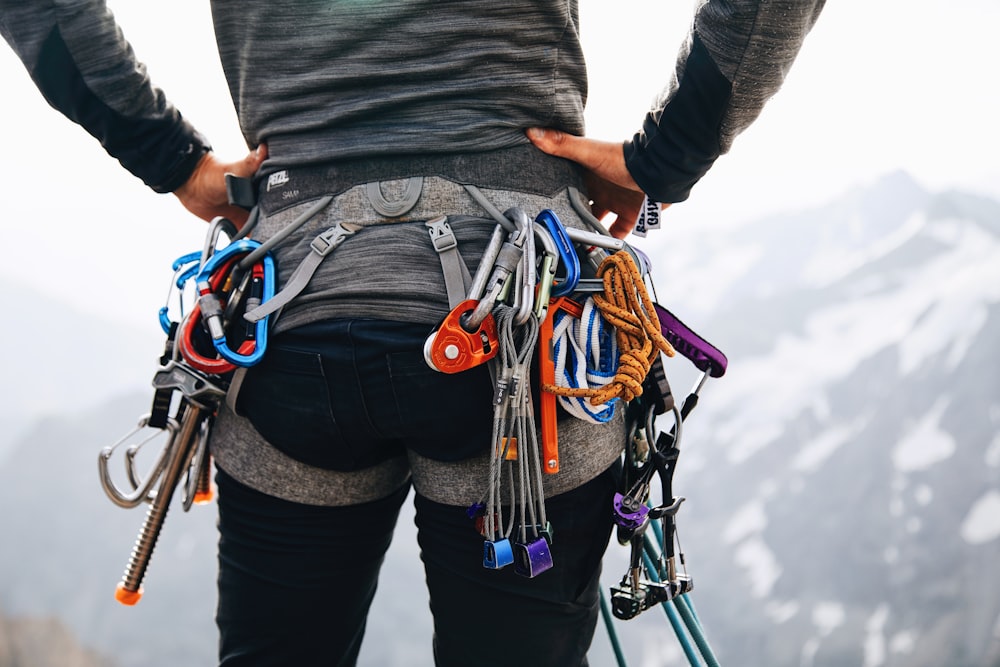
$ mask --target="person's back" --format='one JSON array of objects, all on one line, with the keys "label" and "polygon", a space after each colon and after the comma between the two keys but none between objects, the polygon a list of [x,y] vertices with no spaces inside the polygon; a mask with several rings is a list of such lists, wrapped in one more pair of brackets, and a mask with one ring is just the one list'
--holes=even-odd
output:
[{"label": "person's back", "polygon": [[[531,489],[552,527],[516,504],[517,493],[493,486],[505,465],[496,458],[516,440],[522,462],[531,457],[532,431],[506,432],[494,400],[526,385],[494,378],[484,364],[453,374],[439,372],[424,355],[429,333],[464,296],[493,230],[550,211],[568,227],[600,228],[593,215],[617,214],[610,233],[621,238],[631,231],[643,202],[680,202],[775,91],[823,4],[822,0],[709,0],[698,4],[690,38],[682,45],[673,78],[634,136],[621,144],[582,137],[587,87],[576,0],[298,0],[292,1],[212,0],[220,55],[250,154],[241,161],[225,162],[149,81],[102,0],[0,0],[0,27],[51,104],[92,133],[128,169],[157,192],[174,192],[186,209],[207,220],[224,215],[242,226],[249,212],[228,202],[224,173],[254,180],[255,240],[277,238],[278,300],[287,297],[261,363],[240,371],[214,421],[211,446],[218,473],[220,661],[222,665],[355,664],[381,563],[400,508],[413,485],[421,551],[435,624],[434,657],[439,667],[517,664],[547,667],[584,666],[598,616],[599,567],[611,530],[611,500],[617,485],[614,465],[632,434],[620,408],[596,420],[558,415],[559,462]],[[499,567],[496,546],[505,541],[540,557],[517,573]],[[498,504],[473,521],[485,493]],[[625,64],[670,72],[667,63]]]},{"label": "person's back", "polygon": [[248,145],[268,144],[268,171],[314,163],[356,158],[480,152],[526,144],[525,127],[552,127],[582,135],[586,82],[584,61],[579,42],[576,3],[564,0],[466,1],[404,0],[278,3],[213,0],[213,9],[219,50]]}]

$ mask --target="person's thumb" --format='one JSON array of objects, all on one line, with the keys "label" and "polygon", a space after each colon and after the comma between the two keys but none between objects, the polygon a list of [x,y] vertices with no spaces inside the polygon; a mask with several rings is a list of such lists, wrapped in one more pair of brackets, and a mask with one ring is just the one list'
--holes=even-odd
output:
[{"label": "person's thumb", "polygon": [[256,173],[267,156],[267,148],[265,144],[261,144],[254,150],[250,152],[241,160],[229,164],[226,169],[227,173],[231,173],[236,176],[244,178],[250,178]]},{"label": "person's thumb", "polygon": [[580,141],[580,138],[570,135],[558,130],[547,128],[531,128],[526,131],[527,138],[538,148],[548,154],[566,158],[577,161],[574,140]]}]

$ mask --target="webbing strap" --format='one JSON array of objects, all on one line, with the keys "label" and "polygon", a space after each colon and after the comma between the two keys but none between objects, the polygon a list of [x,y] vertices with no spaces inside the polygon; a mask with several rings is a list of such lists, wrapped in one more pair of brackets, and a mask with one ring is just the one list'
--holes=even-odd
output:
[{"label": "webbing strap", "polygon": [[450,309],[454,309],[457,305],[466,299],[472,280],[471,275],[459,252],[457,240],[452,229],[445,216],[440,216],[426,222],[434,249],[438,253],[447,292]]},{"label": "webbing strap", "polygon": [[244,367],[237,367],[231,377],[230,384],[227,390],[225,398],[225,403],[235,415],[237,412],[236,405],[238,396],[241,390],[248,368]]},{"label": "webbing strap", "polygon": [[[555,369],[555,385],[559,387],[593,390],[605,387],[614,379],[619,350],[614,332],[601,315],[593,300],[590,296],[584,303],[582,315],[578,318],[563,311],[555,312],[552,338]],[[592,423],[607,423],[614,416],[616,403],[613,399],[594,405],[587,396],[557,395],[557,400],[564,409],[576,418]]]},{"label": "webbing strap", "polygon": [[296,268],[285,287],[266,302],[244,314],[244,320],[254,323],[273,313],[278,311],[303,291],[326,256],[344,241],[349,236],[355,233],[359,227],[352,224],[339,223],[317,236],[310,245],[311,251]]}]

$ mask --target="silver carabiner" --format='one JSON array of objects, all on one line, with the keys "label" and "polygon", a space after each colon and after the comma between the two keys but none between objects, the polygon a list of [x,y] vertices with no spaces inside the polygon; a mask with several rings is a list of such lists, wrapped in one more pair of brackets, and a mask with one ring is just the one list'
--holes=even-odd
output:
[{"label": "silver carabiner", "polygon": [[516,274],[518,280],[514,287],[514,307],[516,311],[514,323],[518,325],[524,325],[534,310],[535,294],[535,288],[537,281],[535,262],[535,234],[532,221],[523,210],[513,207],[504,212],[506,216],[513,219],[517,228],[517,233],[521,239],[522,254]]},{"label": "silver carabiner", "polygon": [[[149,414],[140,418],[137,427],[110,446],[104,448],[100,451],[98,461],[100,481],[106,494],[113,503],[124,508],[136,507],[143,502],[150,501],[156,496],[153,488],[163,471],[178,430],[178,423],[173,419],[168,419],[165,428],[129,448],[125,458],[126,472],[133,491],[124,491],[113,482],[109,469],[109,462],[114,450],[148,427]],[[135,455],[140,448],[165,432],[167,436],[167,441],[145,477],[139,475],[135,469]]]},{"label": "silver carabiner", "polygon": [[539,321],[543,321],[547,314],[552,287],[554,282],[559,263],[559,253],[554,240],[545,226],[536,221],[533,225],[536,240],[540,242],[543,250],[538,272],[538,291],[535,299],[534,312]]},{"label": "silver carabiner", "polygon": [[201,255],[200,266],[203,267],[210,257],[215,253],[219,238],[223,232],[231,240],[237,235],[238,231],[234,223],[226,218],[220,216],[213,219],[210,223],[206,234],[205,243]]},{"label": "silver carabiner", "polygon": [[482,289],[483,293],[476,307],[471,314],[463,317],[462,326],[469,331],[475,331],[492,311],[495,305],[500,298],[511,276],[516,274],[518,266],[522,259],[524,250],[525,234],[523,229],[515,229],[501,246],[492,265],[492,269]]},{"label": "silver carabiner", "polygon": [[467,299],[479,301],[483,297],[487,283],[504,241],[505,231],[501,225],[497,224],[494,229],[469,288]]}]

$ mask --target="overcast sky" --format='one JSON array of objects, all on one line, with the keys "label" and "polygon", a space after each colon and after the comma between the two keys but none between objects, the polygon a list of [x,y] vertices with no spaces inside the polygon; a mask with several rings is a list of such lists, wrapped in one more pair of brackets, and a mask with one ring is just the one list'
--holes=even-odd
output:
[{"label": "overcast sky", "polygon": [[[694,191],[691,200],[668,211],[669,224],[688,227],[752,220],[764,214],[823,204],[853,186],[902,168],[931,190],[959,187],[1000,198],[1000,168],[998,164],[1000,101],[995,69],[1000,62],[1000,4],[994,0],[830,0],[782,90]],[[10,49],[0,47],[0,75],[4,84],[5,159],[0,162],[0,193],[4,202],[4,261],[0,263],[0,276],[31,284],[38,290],[148,332],[160,342],[155,312],[165,297],[171,259],[201,247],[204,225],[184,212],[171,196],[154,195],[105,155],[95,141],[46,106]],[[650,100],[667,80],[694,6],[689,0],[581,0],[582,29],[592,78],[587,115],[590,136],[616,141],[634,133]],[[136,1],[112,0],[111,5],[140,58],[147,63],[153,80],[211,140],[221,156],[237,157],[245,150],[216,57],[207,0]],[[4,312],[4,326],[11,326],[14,314]]]}]

